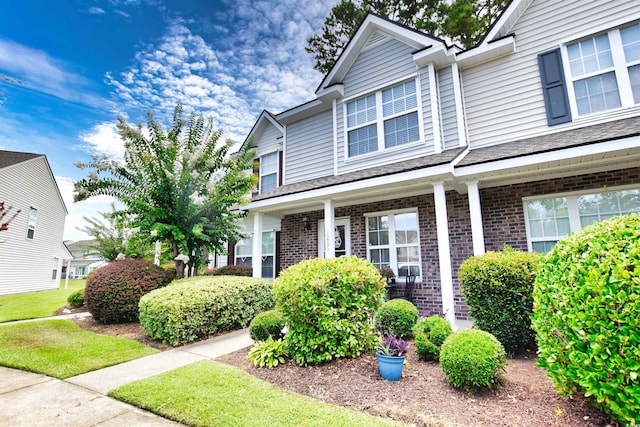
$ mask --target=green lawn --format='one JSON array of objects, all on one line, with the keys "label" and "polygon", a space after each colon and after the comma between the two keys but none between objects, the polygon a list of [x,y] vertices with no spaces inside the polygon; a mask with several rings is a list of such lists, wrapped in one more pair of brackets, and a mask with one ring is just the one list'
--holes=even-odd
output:
[{"label": "green lawn", "polygon": [[85,284],[85,279],[70,279],[68,289],[64,289],[64,280],[61,281],[60,290],[55,290],[0,296],[0,323],[4,322],[52,316],[56,311],[66,305],[68,296],[76,290],[84,288]]},{"label": "green lawn", "polygon": [[369,426],[399,426],[403,424],[334,405],[324,403],[308,397],[287,392],[252,376],[237,368],[212,361],[204,361],[191,364],[169,372],[123,386],[109,392],[110,396],[148,410],[170,419],[193,426]]},{"label": "green lawn", "polygon": [[71,321],[63,320],[47,320],[12,324],[0,325],[0,365],[43,374],[62,379],[156,353],[158,350],[127,339],[97,334],[83,329]]}]

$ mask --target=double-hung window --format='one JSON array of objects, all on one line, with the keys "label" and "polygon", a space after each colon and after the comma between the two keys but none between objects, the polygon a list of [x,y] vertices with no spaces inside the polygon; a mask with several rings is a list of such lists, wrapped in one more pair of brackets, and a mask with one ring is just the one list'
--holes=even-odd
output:
[{"label": "double-hung window", "polygon": [[252,265],[252,260],[253,240],[252,236],[248,236],[243,240],[236,244],[234,254],[235,260],[235,265],[241,265],[251,267]]},{"label": "double-hung window", "polygon": [[576,110],[579,116],[622,107],[629,107],[640,103],[640,22],[630,26],[612,30],[607,33],[566,45],[566,53],[568,60],[568,68]]},{"label": "double-hung window", "polygon": [[538,252],[546,253],[561,239],[571,232],[586,226],[612,217],[640,211],[640,189],[626,189],[614,191],[593,193],[574,194],[558,197],[553,197],[530,199],[524,201],[527,224],[527,234],[530,250]]},{"label": "double-hung window", "polygon": [[37,210],[33,208],[30,211],[30,213],[28,223],[27,234],[26,238],[32,240],[34,237],[34,235],[37,222]]},{"label": "double-hung window", "polygon": [[278,152],[274,152],[261,157],[260,162],[260,193],[263,194],[278,187]]},{"label": "double-hung window", "polygon": [[373,214],[367,216],[367,257],[378,268],[391,267],[398,277],[410,275],[420,276],[421,268],[417,211],[395,213]]},{"label": "double-hung window", "polygon": [[421,140],[418,106],[417,85],[415,80],[411,80],[377,92],[347,103],[346,108],[346,119],[348,156],[353,157]]}]

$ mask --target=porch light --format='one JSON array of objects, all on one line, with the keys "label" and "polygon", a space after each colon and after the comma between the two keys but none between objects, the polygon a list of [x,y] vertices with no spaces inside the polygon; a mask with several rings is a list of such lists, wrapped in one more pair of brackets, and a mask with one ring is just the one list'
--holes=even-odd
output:
[{"label": "porch light", "polygon": [[310,230],[310,222],[308,217],[306,216],[304,216],[302,220],[305,232]]}]

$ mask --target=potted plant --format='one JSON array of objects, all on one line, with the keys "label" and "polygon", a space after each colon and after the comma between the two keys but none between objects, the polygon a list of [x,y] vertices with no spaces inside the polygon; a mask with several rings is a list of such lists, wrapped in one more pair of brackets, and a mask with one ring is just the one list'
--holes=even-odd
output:
[{"label": "potted plant", "polygon": [[388,267],[383,267],[379,269],[380,275],[386,280],[388,285],[396,284],[395,283],[395,274],[393,270],[389,267],[387,266]]},{"label": "potted plant", "polygon": [[376,354],[377,356],[380,375],[386,380],[395,381],[399,380],[401,376],[406,354],[408,349],[408,343],[404,340],[391,334],[385,334],[380,345],[378,345]]}]

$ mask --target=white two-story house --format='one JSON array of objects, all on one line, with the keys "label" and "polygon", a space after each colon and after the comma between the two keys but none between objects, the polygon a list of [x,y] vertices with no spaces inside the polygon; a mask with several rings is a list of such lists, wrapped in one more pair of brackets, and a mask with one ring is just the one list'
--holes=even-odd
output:
[{"label": "white two-story house", "polygon": [[444,312],[451,323],[469,316],[456,279],[459,266],[468,257],[508,245],[517,249],[546,252],[563,236],[588,224],[616,215],[640,211],[640,8],[635,0],[513,0],[476,47],[463,51],[439,39],[369,14],[333,67],[318,86],[315,99],[278,114],[262,112],[245,143],[256,147],[259,188],[247,206],[248,216],[243,226],[249,238],[230,248],[229,263],[253,265],[254,276],[275,277],[280,270],[307,258],[352,255],[367,258],[378,267],[391,266],[402,285],[404,276],[416,275],[416,284],[411,296],[423,315],[430,311]]}]

